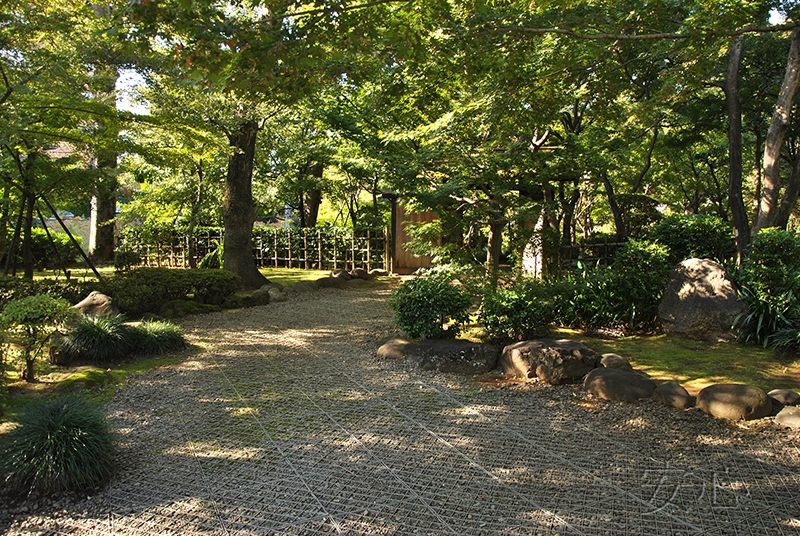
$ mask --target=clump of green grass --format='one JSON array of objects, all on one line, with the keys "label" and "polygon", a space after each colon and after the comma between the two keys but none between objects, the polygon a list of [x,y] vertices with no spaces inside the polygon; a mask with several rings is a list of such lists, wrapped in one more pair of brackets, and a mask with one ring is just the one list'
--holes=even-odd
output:
[{"label": "clump of green grass", "polygon": [[67,491],[79,491],[94,488],[106,481],[112,474],[114,469],[115,444],[104,413],[100,407],[76,393],[35,402],[24,408],[17,418],[17,426],[6,435],[1,449],[0,467],[12,491],[22,495],[33,493],[44,495]]},{"label": "clump of green grass", "polygon": [[147,321],[134,328],[134,336],[132,340],[133,347],[133,351],[138,354],[149,355],[156,355],[168,352],[182,349],[187,345],[180,328],[177,325],[165,322]]},{"label": "clump of green grass", "polygon": [[118,316],[81,316],[74,325],[63,341],[62,346],[68,351],[74,354],[80,354],[94,361],[101,362],[127,355],[131,350],[132,328],[124,323],[124,317]]},{"label": "clump of green grass", "polygon": [[123,316],[94,317],[90,316],[81,316],[61,342],[62,348],[74,355],[80,355],[95,362],[106,362],[112,359],[126,357],[132,354],[145,355],[153,355],[184,348],[186,343],[179,327],[168,322],[145,322],[137,326],[125,324]]}]

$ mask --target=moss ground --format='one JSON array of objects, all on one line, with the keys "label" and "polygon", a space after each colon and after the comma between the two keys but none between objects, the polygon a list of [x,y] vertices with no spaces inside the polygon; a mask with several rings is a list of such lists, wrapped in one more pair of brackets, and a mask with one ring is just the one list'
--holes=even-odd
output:
[{"label": "moss ground", "polygon": [[645,335],[625,337],[616,339],[600,339],[587,336],[574,330],[559,328],[553,332],[553,337],[580,340],[599,353],[616,353],[629,359],[635,368],[645,372],[653,378],[659,380],[675,380],[682,384],[690,393],[695,394],[708,385],[719,383],[744,383],[758,386],[767,391],[778,388],[785,388],[800,391],[800,360],[797,355],[789,356],[756,346],[733,343],[718,343],[714,344],[660,335]]}]

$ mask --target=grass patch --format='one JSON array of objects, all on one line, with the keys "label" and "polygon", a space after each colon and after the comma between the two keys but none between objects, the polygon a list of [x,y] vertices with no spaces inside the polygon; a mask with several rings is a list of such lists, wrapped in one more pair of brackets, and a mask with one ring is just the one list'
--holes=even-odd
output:
[{"label": "grass patch", "polygon": [[718,343],[714,344],[663,335],[641,335],[608,340],[589,337],[578,331],[558,327],[553,333],[553,338],[567,338],[583,342],[599,354],[616,353],[630,360],[633,366],[656,380],[675,380],[695,395],[703,388],[716,383],[740,383],[758,386],[768,392],[773,389],[782,388],[800,391],[800,359],[783,357],[774,351],[757,346],[734,343]]},{"label": "grass patch", "polygon": [[304,281],[315,281],[319,279],[330,275],[330,271],[316,270],[308,270],[288,268],[261,268],[259,271],[272,282],[279,283],[285,287],[290,286],[297,282]]}]

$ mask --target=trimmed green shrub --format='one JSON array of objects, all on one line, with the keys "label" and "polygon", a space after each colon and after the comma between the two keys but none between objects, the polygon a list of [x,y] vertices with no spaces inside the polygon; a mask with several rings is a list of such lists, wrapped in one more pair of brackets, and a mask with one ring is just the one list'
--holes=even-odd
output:
[{"label": "trimmed green shrub", "polygon": [[134,266],[142,263],[142,259],[140,254],[134,251],[126,250],[116,252],[114,262],[115,271],[124,271],[129,270]]},{"label": "trimmed green shrub", "polygon": [[9,338],[13,339],[20,345],[22,356],[26,363],[25,380],[33,383],[35,376],[34,365],[36,358],[42,354],[45,346],[52,335],[65,329],[66,324],[77,312],[65,300],[57,299],[47,295],[36,295],[8,302],[0,315],[0,326]]},{"label": "trimmed green shrub", "polygon": [[[35,263],[40,264],[44,263],[53,266],[57,266],[60,258],[63,262],[68,264],[76,260],[79,254],[77,250],[67,234],[62,232],[49,231],[53,241],[51,244],[46,231],[42,228],[33,228],[31,236],[31,251]],[[20,247],[17,253],[17,262],[20,267],[23,261]],[[82,240],[80,236],[75,236],[75,238],[80,244]]]},{"label": "trimmed green shrub", "polygon": [[547,336],[550,332],[550,324],[554,321],[555,313],[551,287],[542,281],[529,278],[519,278],[512,288],[489,292],[483,299],[479,320],[483,326],[489,339],[503,343]]},{"label": "trimmed green shrub", "polygon": [[35,402],[23,410],[17,420],[18,425],[7,434],[2,445],[0,463],[12,490],[20,494],[37,493],[43,495],[68,491],[79,491],[95,488],[106,481],[113,474],[115,449],[113,437],[109,429],[105,415],[101,408],[76,393],[61,397]]},{"label": "trimmed green shrub", "polygon": [[654,242],[630,240],[617,255],[612,266],[613,274],[613,292],[617,305],[616,309],[630,329],[636,330],[652,324],[657,319],[657,309],[667,285],[670,270],[667,247]]},{"label": "trimmed green shrub", "polygon": [[10,301],[41,294],[45,294],[55,298],[62,298],[72,304],[78,303],[91,292],[90,286],[94,283],[80,281],[73,279],[69,280],[61,279],[44,279],[31,281],[13,277],[0,278],[0,308]]},{"label": "trimmed green shrub", "polygon": [[[472,302],[468,295],[459,287],[452,283],[452,277],[445,273],[428,273],[407,281],[394,291],[388,303],[395,310],[395,321],[411,338],[455,338],[469,318],[468,309]],[[444,327],[447,322],[452,323],[448,329]]]},{"label": "trimmed green shrub", "polygon": [[651,242],[630,240],[618,253],[611,267],[600,267],[564,276],[557,282],[558,290],[553,292],[556,320],[567,326],[583,328],[620,328],[633,332],[650,326],[657,318],[657,308],[667,284],[669,272],[668,256],[666,246]]},{"label": "trimmed green shrub", "polygon": [[184,298],[191,294],[201,294],[216,286],[223,294],[228,295],[235,291],[239,283],[239,276],[228,271],[200,269],[192,270],[146,267],[141,267],[123,272],[119,272],[100,283],[96,283],[96,289],[112,297],[120,310],[129,315],[140,315],[148,311],[155,312],[164,304],[171,301]]},{"label": "trimmed green shrub", "polygon": [[707,258],[723,263],[731,259],[736,252],[735,241],[730,226],[725,222],[716,216],[700,214],[691,215],[672,215],[659,222],[651,235],[651,239],[655,240],[669,248],[669,261],[672,266],[690,258]]}]

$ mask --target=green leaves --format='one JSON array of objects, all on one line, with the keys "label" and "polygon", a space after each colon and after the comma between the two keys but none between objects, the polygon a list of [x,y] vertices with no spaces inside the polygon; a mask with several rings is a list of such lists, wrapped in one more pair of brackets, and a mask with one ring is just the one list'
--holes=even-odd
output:
[{"label": "green leaves", "polygon": [[395,322],[412,338],[452,338],[456,337],[469,317],[467,310],[473,301],[463,290],[452,283],[452,277],[447,274],[437,273],[429,273],[405,282],[395,291],[389,301],[390,306],[395,310]]}]

